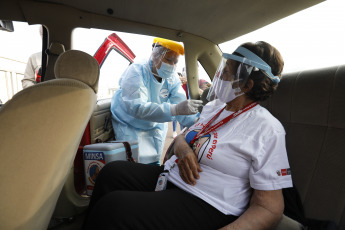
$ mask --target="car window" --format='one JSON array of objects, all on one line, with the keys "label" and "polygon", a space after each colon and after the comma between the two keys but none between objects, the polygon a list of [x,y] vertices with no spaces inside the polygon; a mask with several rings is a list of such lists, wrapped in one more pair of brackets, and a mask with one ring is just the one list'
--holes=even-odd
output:
[{"label": "car window", "polygon": [[100,70],[100,77],[99,81],[97,98],[102,99],[111,98],[114,93],[118,88],[119,86],[118,82],[120,78],[122,73],[123,73],[130,63],[127,59],[126,59],[119,53],[114,50],[112,50],[104,61]]},{"label": "car window", "polygon": [[345,47],[343,44],[345,40],[345,13],[344,15],[345,4],[345,0],[328,0],[317,5],[306,9],[269,25],[225,43],[218,45],[224,53],[231,53],[241,44],[249,41],[253,42],[260,41],[265,41],[276,47],[281,53],[285,62],[284,69],[284,73],[304,70],[307,69],[314,69],[343,64],[345,59]]},{"label": "car window", "polygon": [[[90,29],[78,28],[73,31],[72,40],[72,45],[73,49],[81,50],[93,56],[94,56],[104,41],[109,35],[114,33],[131,49],[135,56],[135,59],[148,58],[151,52],[152,42],[154,37],[135,34],[126,33],[114,31],[95,29]],[[122,74],[131,62],[121,54],[120,50],[112,49],[106,56],[104,60],[101,64],[97,98],[100,99],[104,99],[111,98],[119,86],[119,80]]]},{"label": "car window", "polygon": [[[15,94],[23,89],[22,81],[24,77],[24,73],[30,56],[36,53],[41,52],[42,48],[42,39],[40,35],[40,25],[28,25],[27,23],[19,22],[13,22],[14,32],[9,32],[0,30],[0,36],[1,40],[0,45],[0,101],[4,103],[11,99]],[[40,62],[42,58],[39,58],[38,62]]]},{"label": "car window", "polygon": [[207,73],[200,62],[198,60],[198,70],[199,82],[198,80],[199,88],[199,92],[200,96],[202,96],[205,90],[210,87],[212,82],[209,75]]},{"label": "car window", "polygon": [[199,80],[202,79],[208,81],[206,82],[211,82],[210,76],[209,76],[200,62],[198,60],[198,72]]}]

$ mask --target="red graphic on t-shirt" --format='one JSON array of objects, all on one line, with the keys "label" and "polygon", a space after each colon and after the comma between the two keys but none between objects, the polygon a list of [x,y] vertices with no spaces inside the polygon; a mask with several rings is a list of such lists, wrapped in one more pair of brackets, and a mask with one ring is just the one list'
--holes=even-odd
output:
[{"label": "red graphic on t-shirt", "polygon": [[282,169],[281,172],[282,176],[286,176],[287,174],[287,169]]},{"label": "red graphic on t-shirt", "polygon": [[[213,152],[216,148],[217,141],[215,138],[212,142],[212,144],[210,148],[209,149],[207,156],[208,159],[213,160],[212,157]],[[217,134],[216,136],[217,133],[215,133],[214,137],[216,138]]]},{"label": "red graphic on t-shirt", "polygon": [[286,168],[286,169],[277,170],[276,172],[278,176],[284,176],[291,175],[291,169],[290,168]]}]

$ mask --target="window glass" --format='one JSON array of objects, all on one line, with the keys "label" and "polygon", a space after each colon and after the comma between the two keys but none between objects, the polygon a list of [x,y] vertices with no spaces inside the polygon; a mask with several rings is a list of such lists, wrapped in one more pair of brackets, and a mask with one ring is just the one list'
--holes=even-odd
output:
[{"label": "window glass", "polygon": [[111,98],[116,90],[117,90],[119,86],[118,82],[122,73],[123,73],[130,63],[127,59],[124,58],[121,54],[114,50],[112,50],[108,55],[102,66],[100,70],[100,76],[98,88],[98,99],[102,99]]},{"label": "window glass", "polygon": [[[72,45],[73,49],[80,50],[94,56],[97,51],[106,38],[112,33],[116,33],[121,39],[132,51],[136,56],[134,60],[141,59],[148,59],[151,53],[152,48],[152,44],[154,37],[129,33],[117,32],[107,30],[78,28],[73,31],[72,40]],[[113,49],[106,57],[101,67],[98,91],[98,99],[111,98],[119,86],[119,80],[122,74],[128,66],[131,63],[117,51]]]},{"label": "window glass", "polygon": [[[40,25],[28,25],[27,23],[19,22],[13,22],[14,32],[9,32],[0,30],[1,43],[0,41],[0,102],[4,103],[13,97],[13,95],[23,89],[22,80],[24,77],[24,73],[30,56],[35,53],[41,52],[42,46],[42,39],[40,35]],[[39,67],[41,64],[41,57],[37,60]],[[33,79],[35,77],[35,73],[33,71],[32,75]]]},{"label": "window glass", "polygon": [[198,62],[198,73],[199,79],[203,79],[207,81],[207,82],[211,82],[210,76],[209,76],[199,61]]},{"label": "window glass", "polygon": [[209,76],[203,67],[200,62],[198,62],[198,66],[199,86],[199,92],[201,96],[202,94],[205,89],[210,87],[212,82]]},{"label": "window glass", "polygon": [[[197,62],[198,66],[198,75],[199,79],[198,83],[200,83],[199,86],[199,91],[200,95],[201,95],[206,86],[210,86],[211,85],[206,83],[211,83],[211,82],[210,78],[205,70],[199,61]],[[187,78],[186,70],[185,65],[185,57],[180,55],[179,62],[177,65],[177,73],[182,76],[181,80],[182,85],[185,84],[186,84]],[[185,90],[187,90],[186,96],[189,98],[189,92],[188,87],[184,87]]]},{"label": "window glass", "polygon": [[343,64],[345,59],[345,47],[343,44],[345,40],[345,16],[344,12],[345,8],[345,0],[329,0],[304,10],[276,22],[260,29],[225,43],[218,45],[224,53],[231,53],[241,44],[245,42],[265,41],[276,47],[281,53],[285,62],[284,69],[284,73],[309,69],[313,69]]}]

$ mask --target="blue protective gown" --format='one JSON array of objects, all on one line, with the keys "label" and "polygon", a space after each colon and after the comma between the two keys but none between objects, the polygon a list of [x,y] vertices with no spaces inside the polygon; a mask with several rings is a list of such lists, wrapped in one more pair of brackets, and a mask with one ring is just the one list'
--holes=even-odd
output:
[{"label": "blue protective gown", "polygon": [[[174,117],[171,115],[170,104],[177,104],[186,99],[186,95],[177,74],[167,79],[162,79],[162,82],[158,82],[149,69],[147,60],[141,60],[135,62],[128,67],[122,75],[119,82],[120,89],[115,92],[111,102],[112,122],[115,134],[117,140],[138,140],[139,144],[140,160],[141,163],[150,163],[159,161],[163,149],[168,125],[166,122],[172,121]],[[192,126],[199,115],[199,114],[184,116],[176,116],[177,121],[184,126]]]}]

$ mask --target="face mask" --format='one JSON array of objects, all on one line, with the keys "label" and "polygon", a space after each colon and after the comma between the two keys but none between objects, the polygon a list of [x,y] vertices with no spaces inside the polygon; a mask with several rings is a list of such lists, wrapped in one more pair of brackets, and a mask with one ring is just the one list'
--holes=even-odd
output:
[{"label": "face mask", "polygon": [[244,94],[239,87],[234,89],[232,87],[232,82],[230,81],[226,81],[220,80],[222,83],[218,85],[215,89],[215,94],[220,101],[224,103],[230,102],[231,101],[240,96]]},{"label": "face mask", "polygon": [[160,69],[156,69],[159,76],[160,77],[164,79],[166,79],[174,75],[175,70],[175,66],[173,65],[168,64],[164,62],[162,62],[161,65]]}]

